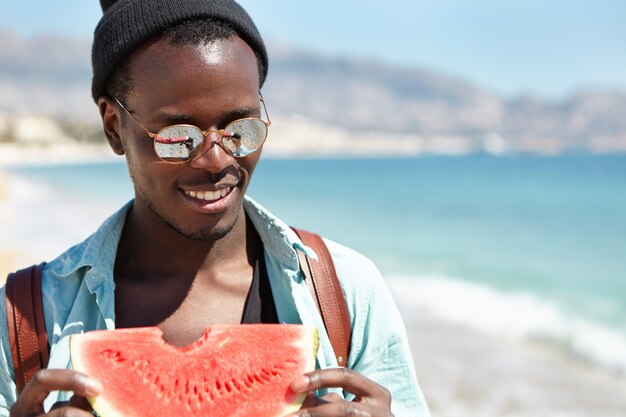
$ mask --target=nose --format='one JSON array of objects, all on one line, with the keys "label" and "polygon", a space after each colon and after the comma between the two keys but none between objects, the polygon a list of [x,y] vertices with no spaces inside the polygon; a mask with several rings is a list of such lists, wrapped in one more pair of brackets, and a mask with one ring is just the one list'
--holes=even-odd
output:
[{"label": "nose", "polygon": [[198,152],[190,162],[191,166],[198,169],[203,169],[209,172],[216,174],[222,171],[229,166],[233,165],[235,158],[223,148],[222,141],[223,136],[227,136],[231,133],[220,131],[206,131],[204,135],[204,140]]}]

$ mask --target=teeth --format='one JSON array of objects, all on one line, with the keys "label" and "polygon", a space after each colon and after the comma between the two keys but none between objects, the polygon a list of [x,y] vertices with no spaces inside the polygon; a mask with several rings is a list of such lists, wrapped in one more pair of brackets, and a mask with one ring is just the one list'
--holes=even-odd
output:
[{"label": "teeth", "polygon": [[227,188],[214,191],[185,191],[185,194],[191,197],[201,199],[207,201],[213,201],[222,198],[230,192],[231,188]]},{"label": "teeth", "polygon": [[209,191],[205,191],[204,196],[204,200],[209,201],[215,200],[221,197],[218,191],[214,192]]}]

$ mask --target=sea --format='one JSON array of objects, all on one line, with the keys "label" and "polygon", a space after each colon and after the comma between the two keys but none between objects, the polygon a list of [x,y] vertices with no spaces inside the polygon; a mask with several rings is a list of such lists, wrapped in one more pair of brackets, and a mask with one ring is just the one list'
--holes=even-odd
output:
[{"label": "sea", "polygon": [[[440,317],[495,336],[548,345],[565,355],[626,375],[626,155],[505,156],[475,155],[467,156],[427,156],[381,159],[263,159],[255,172],[248,194],[290,224],[306,228],[353,248],[372,258],[399,295],[398,302],[421,307]],[[90,235],[101,222],[132,197],[133,192],[124,161],[81,164],[42,164],[5,168],[11,178],[10,194],[0,213],[0,249],[34,251],[47,260]]]}]

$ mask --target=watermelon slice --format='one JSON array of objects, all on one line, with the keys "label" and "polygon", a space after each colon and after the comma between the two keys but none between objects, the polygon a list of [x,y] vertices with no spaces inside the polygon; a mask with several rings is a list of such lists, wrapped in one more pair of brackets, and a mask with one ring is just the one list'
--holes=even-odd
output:
[{"label": "watermelon slice", "polygon": [[94,331],[71,337],[71,355],[73,368],[99,380],[104,385],[104,393],[88,400],[101,417],[151,417],[161,415],[207,416],[216,417],[280,417],[299,409],[304,399],[304,395],[296,395],[288,387],[295,378],[314,369],[318,340],[316,329],[300,325],[272,324],[250,325],[221,325],[207,328],[200,340],[184,348],[174,347],[163,340],[161,330],[155,327]]}]

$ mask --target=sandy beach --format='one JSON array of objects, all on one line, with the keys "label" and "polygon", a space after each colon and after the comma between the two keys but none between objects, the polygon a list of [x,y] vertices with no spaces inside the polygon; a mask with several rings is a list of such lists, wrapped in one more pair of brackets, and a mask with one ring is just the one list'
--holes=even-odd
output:
[{"label": "sandy beach", "polygon": [[[25,252],[17,250],[12,250],[8,248],[7,242],[0,242],[0,285],[3,285],[7,274],[16,269],[37,262],[36,258],[37,254],[29,254]],[[0,170],[0,228],[5,227],[11,220],[11,215],[7,213],[6,200],[10,197],[11,187],[10,178],[7,174]]]},{"label": "sandy beach", "polygon": [[419,380],[434,417],[455,417],[468,416],[491,417],[623,417],[626,413],[626,379],[580,360],[568,357],[556,349],[545,345],[506,340],[484,334],[433,316],[431,312],[406,305],[399,305],[405,320],[414,357]]},{"label": "sandy beach", "polygon": [[36,257],[36,255],[29,255],[25,253],[14,251],[13,252],[4,250],[0,250],[0,286],[4,284],[7,274],[21,268],[40,262],[41,260]]}]

